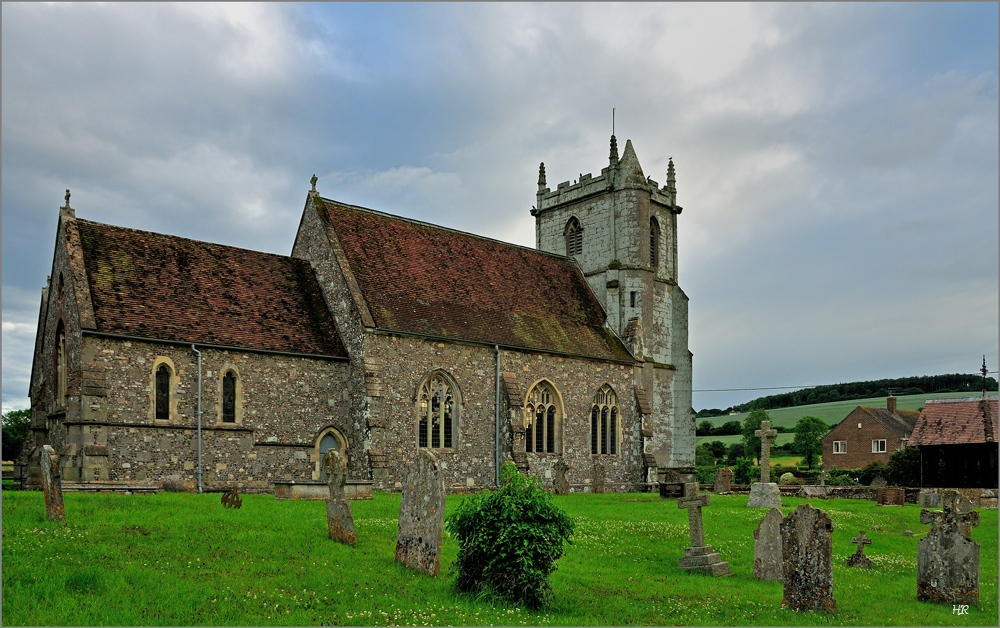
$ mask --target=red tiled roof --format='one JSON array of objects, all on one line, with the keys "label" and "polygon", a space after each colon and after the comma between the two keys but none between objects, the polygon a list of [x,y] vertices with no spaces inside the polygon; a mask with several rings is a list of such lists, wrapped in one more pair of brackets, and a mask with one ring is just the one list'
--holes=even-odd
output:
[{"label": "red tiled roof", "polygon": [[96,331],[164,340],[316,355],[348,357],[309,263],[303,260],[76,219],[96,318]]},{"label": "red tiled roof", "polygon": [[910,445],[941,445],[998,442],[998,397],[988,397],[986,401],[980,398],[927,400],[910,440]]},{"label": "red tiled roof", "polygon": [[377,326],[389,330],[633,362],[621,341],[605,325],[604,312],[575,262],[568,258],[319,198],[315,199],[321,215],[333,229]]}]

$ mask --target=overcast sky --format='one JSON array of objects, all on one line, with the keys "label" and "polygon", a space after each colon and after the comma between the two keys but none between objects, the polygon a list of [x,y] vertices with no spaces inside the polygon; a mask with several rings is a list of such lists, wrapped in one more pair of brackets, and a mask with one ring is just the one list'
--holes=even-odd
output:
[{"label": "overcast sky", "polygon": [[41,287],[50,271],[57,218],[66,187],[79,218],[288,255],[313,172],[325,197],[531,246],[538,163],[545,161],[550,186],[606,166],[614,107],[619,145],[631,139],[645,174],[663,183],[669,157],[676,163],[679,204],[679,283],[690,299],[690,348],[694,354],[694,407],[724,407],[775,391],[715,393],[701,390],[812,385],[888,377],[978,371],[984,353],[991,372],[998,364],[998,9],[996,3],[666,4],[73,4],[3,3],[2,10],[2,409],[25,408]]}]

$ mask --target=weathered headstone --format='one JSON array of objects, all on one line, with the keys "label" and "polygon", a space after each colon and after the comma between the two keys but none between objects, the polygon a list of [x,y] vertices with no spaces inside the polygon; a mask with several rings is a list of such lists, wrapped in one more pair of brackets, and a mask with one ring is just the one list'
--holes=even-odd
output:
[{"label": "weathered headstone", "polygon": [[345,486],[347,474],[346,462],[336,449],[330,449],[324,455],[322,461],[322,469],[329,486],[330,495],[326,501],[326,506],[329,538],[350,545],[356,545],[356,536],[351,503],[345,496]]},{"label": "weathered headstone", "polygon": [[606,472],[603,463],[598,460],[594,460],[593,466],[592,489],[593,493],[604,493],[606,489]]},{"label": "weathered headstone", "polygon": [[417,458],[410,466],[406,475],[402,493],[395,559],[410,568],[435,576],[440,572],[440,558],[443,536],[445,501],[445,485],[436,456],[427,450],[420,450]]},{"label": "weathered headstone", "polygon": [[864,555],[863,550],[864,545],[871,544],[871,539],[865,538],[865,531],[861,530],[858,536],[852,539],[851,542],[858,545],[856,552],[845,561],[845,565],[867,569],[871,569],[873,565],[870,559]]},{"label": "weathered headstone", "polygon": [[684,549],[685,556],[679,558],[679,565],[682,569],[703,573],[717,577],[732,575],[729,570],[729,563],[721,561],[720,555],[710,546],[705,544],[703,523],[701,508],[710,505],[710,494],[698,496],[698,486],[695,482],[685,484],[684,496],[678,500],[678,508],[688,510],[689,528],[691,539],[691,547]]},{"label": "weathered headstone", "polygon": [[869,486],[875,488],[883,488],[887,486],[887,482],[883,476],[879,475],[872,480]]},{"label": "weathered headstone", "polygon": [[569,494],[569,483],[567,477],[567,472],[570,468],[563,459],[560,457],[556,462],[553,468],[554,472],[554,489],[556,494],[561,495],[565,495]]},{"label": "weathered headstone", "polygon": [[877,505],[884,506],[888,505],[901,506],[905,505],[905,491],[901,488],[879,488],[877,494]]},{"label": "weathered headstone", "polygon": [[979,544],[969,538],[972,527],[979,525],[979,514],[976,510],[964,514],[953,509],[947,501],[943,511],[921,510],[921,523],[933,525],[927,536],[918,542],[918,570],[917,599],[939,603],[979,605]]},{"label": "weathered headstone", "polygon": [[781,502],[780,491],[777,484],[770,482],[770,439],[777,436],[777,430],[770,428],[770,421],[762,421],[760,429],[753,433],[761,439],[761,448],[760,461],[761,465],[760,482],[752,483],[747,507],[781,508]]},{"label": "weathered headstone", "polygon": [[727,493],[731,492],[731,480],[734,474],[732,470],[728,467],[725,467],[716,471],[714,485],[714,492],[719,493]]},{"label": "weathered headstone", "polygon": [[53,521],[65,521],[65,512],[61,487],[61,479],[58,456],[50,445],[44,445],[40,452],[40,462],[45,505],[47,518]]},{"label": "weathered headstone", "polygon": [[783,577],[783,561],[780,525],[783,518],[781,512],[776,508],[772,508],[762,520],[753,535],[755,543],[753,573],[755,579],[769,581],[781,581]]},{"label": "weathered headstone", "polygon": [[826,481],[829,477],[825,470],[824,470],[820,473],[819,478],[820,482],[820,486],[825,486]]},{"label": "weathered headstone", "polygon": [[783,567],[783,604],[792,610],[821,610],[832,612],[836,610],[836,602],[833,596],[832,567],[832,521],[827,514],[805,503],[784,518],[780,525],[782,539]]},{"label": "weathered headstone", "polygon": [[918,505],[922,508],[938,508],[942,507],[942,501],[940,493],[937,489],[921,489],[918,498]]},{"label": "weathered headstone", "polygon": [[799,488],[797,495],[799,497],[812,498],[827,499],[829,494],[827,486],[818,485],[806,485]]}]

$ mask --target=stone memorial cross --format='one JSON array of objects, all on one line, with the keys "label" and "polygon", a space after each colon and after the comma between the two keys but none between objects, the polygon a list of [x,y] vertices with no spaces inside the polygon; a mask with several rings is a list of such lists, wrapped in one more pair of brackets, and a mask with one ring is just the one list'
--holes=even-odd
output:
[{"label": "stone memorial cross", "polygon": [[334,449],[330,449],[324,455],[322,461],[322,469],[329,486],[330,496],[326,501],[329,538],[350,545],[356,545],[356,535],[353,520],[353,514],[350,502],[344,495],[344,488],[347,474],[346,463],[341,455]]},{"label": "stone memorial cross", "polygon": [[697,484],[686,484],[685,489],[684,496],[678,500],[678,509],[688,509],[689,527],[692,547],[705,547],[704,536],[703,520],[701,508],[710,505],[710,496],[708,494],[697,496]]},{"label": "stone memorial cross", "polygon": [[761,465],[760,483],[770,483],[770,440],[776,437],[778,433],[776,429],[771,429],[769,419],[761,422],[761,428],[755,431],[753,434],[761,439],[761,455],[760,459]]},{"label": "stone memorial cross", "polygon": [[734,474],[732,470],[728,467],[725,467],[716,471],[714,486],[714,491],[717,493],[727,493],[731,491],[731,480]]},{"label": "stone memorial cross", "polygon": [[42,477],[44,497],[47,519],[54,521],[65,521],[65,512],[61,487],[61,478],[58,465],[59,459],[53,448],[45,444],[40,451],[40,462]]},{"label": "stone memorial cross", "polygon": [[705,545],[704,532],[701,508],[710,505],[710,494],[698,496],[698,485],[694,483],[685,483],[683,496],[678,499],[678,508],[688,510],[690,534],[692,546],[684,550],[685,555],[679,559],[679,566],[683,569],[719,577],[732,575],[729,570],[729,563],[721,561],[720,555],[711,546]]},{"label": "stone memorial cross", "polygon": [[873,566],[870,559],[864,555],[863,551],[864,545],[871,544],[871,539],[865,538],[865,530],[860,530],[858,536],[852,539],[851,542],[858,545],[856,552],[844,562],[849,566],[871,569]]}]

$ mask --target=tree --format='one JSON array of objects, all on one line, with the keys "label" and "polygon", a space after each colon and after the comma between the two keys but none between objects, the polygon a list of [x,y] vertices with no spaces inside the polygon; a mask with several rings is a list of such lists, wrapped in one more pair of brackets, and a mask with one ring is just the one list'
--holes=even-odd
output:
[{"label": "tree", "polygon": [[13,460],[18,456],[30,430],[31,416],[30,408],[29,409],[13,410],[2,414],[2,459],[7,460]]},{"label": "tree", "polygon": [[740,434],[742,428],[740,422],[736,420],[728,421],[723,424],[716,433],[718,435],[735,435]]},{"label": "tree", "polygon": [[725,457],[726,453],[726,446],[724,442],[717,440],[711,442],[707,444],[711,450],[713,455],[716,459],[720,459]]},{"label": "tree", "polygon": [[887,467],[887,483],[892,486],[905,487],[915,487],[920,486],[920,456],[918,447],[906,447],[891,454]]},{"label": "tree", "polygon": [[702,443],[696,447],[695,454],[696,454],[695,461],[696,466],[708,466],[715,465],[715,459],[711,448],[708,443]]},{"label": "tree", "polygon": [[699,423],[696,430],[696,436],[709,436],[713,435],[714,431],[714,427],[711,421],[706,420]]},{"label": "tree", "polygon": [[742,442],[737,442],[730,445],[727,450],[726,459],[727,464],[736,464],[738,459],[744,456],[744,446]]},{"label": "tree", "polygon": [[816,457],[822,455],[822,446],[821,439],[829,430],[829,426],[819,418],[812,416],[805,416],[796,423],[795,430],[795,435],[793,443],[794,449],[798,454],[805,456],[807,467],[812,467]]},{"label": "tree", "polygon": [[759,460],[761,445],[761,439],[753,434],[755,431],[760,429],[762,421],[770,421],[769,416],[766,410],[756,409],[751,412],[744,420],[742,430],[745,454],[753,460]]}]

